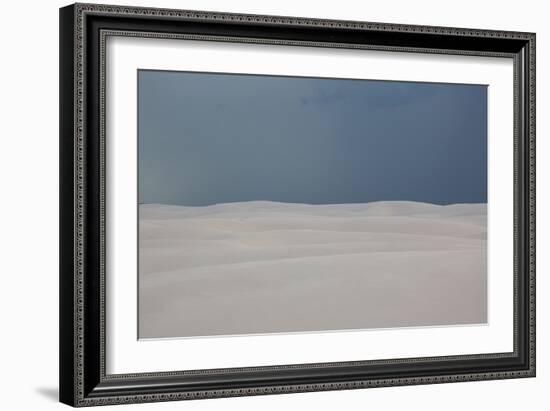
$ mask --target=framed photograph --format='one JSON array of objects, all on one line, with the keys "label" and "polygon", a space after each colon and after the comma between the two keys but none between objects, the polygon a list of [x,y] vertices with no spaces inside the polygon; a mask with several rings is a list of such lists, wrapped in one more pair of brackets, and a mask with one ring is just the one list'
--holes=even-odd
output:
[{"label": "framed photograph", "polygon": [[60,400],[66,404],[82,406],[527,377],[535,377],[535,34],[531,33],[82,4],[60,9],[60,202],[61,206],[60,307]]}]

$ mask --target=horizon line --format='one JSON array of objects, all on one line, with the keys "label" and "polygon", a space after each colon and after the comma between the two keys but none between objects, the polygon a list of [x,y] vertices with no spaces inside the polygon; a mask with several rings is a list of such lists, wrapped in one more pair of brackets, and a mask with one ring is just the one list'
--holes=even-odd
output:
[{"label": "horizon line", "polygon": [[487,205],[489,202],[462,202],[442,204],[422,201],[406,200],[378,200],[366,202],[335,203],[314,203],[292,202],[286,202],[270,200],[246,200],[242,201],[236,201],[224,202],[201,205],[189,205],[174,203],[138,202],[138,205],[152,205],[173,206],[194,208],[215,206],[220,205],[251,203],[268,203],[275,204],[296,205],[319,206],[350,205],[362,205],[380,203],[409,203],[430,205],[442,207],[456,205]]}]

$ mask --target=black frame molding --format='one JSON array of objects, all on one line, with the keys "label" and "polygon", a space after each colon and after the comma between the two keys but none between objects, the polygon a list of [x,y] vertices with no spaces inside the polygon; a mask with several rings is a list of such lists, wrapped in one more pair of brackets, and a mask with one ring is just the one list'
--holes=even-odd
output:
[{"label": "black frame molding", "polygon": [[[60,401],[73,406],[84,406],[311,391],[527,377],[535,377],[535,34],[531,33],[312,19],[84,4],[76,4],[60,8]],[[108,375],[105,371],[105,237],[105,128],[105,41],[108,36],[147,37],[344,48],[500,57],[511,57],[514,62],[514,222],[514,285],[514,352],[462,356],[308,364],[205,370],[193,370],[125,375]]]}]

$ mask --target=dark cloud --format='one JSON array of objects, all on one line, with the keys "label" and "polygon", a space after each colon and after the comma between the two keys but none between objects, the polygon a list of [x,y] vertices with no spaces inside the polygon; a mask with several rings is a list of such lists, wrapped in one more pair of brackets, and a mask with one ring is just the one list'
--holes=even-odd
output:
[{"label": "dark cloud", "polygon": [[422,201],[440,204],[487,201],[487,87],[482,85],[460,85],[402,82],[148,71],[139,71],[139,202],[198,205],[238,201],[263,200],[308,203],[353,203],[386,200]]}]

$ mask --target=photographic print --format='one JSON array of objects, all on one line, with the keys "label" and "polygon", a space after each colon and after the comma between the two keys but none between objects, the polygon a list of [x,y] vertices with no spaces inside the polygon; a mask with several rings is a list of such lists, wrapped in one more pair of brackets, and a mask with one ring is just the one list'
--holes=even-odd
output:
[{"label": "photographic print", "polygon": [[533,377],[536,373],[535,234],[535,33],[372,22],[199,11],[74,3],[59,10],[60,179],[59,398],[65,405],[90,406]]},{"label": "photographic print", "polygon": [[487,85],[461,84],[170,71],[138,70],[138,334],[139,339],[356,330],[403,327],[454,326],[487,323]]}]

